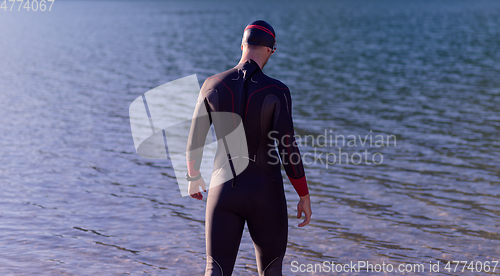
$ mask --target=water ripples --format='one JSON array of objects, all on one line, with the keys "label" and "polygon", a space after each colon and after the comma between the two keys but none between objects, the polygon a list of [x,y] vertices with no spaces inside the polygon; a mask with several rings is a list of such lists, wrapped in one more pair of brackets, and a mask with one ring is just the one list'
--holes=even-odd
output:
[{"label": "water ripples", "polygon": [[[0,127],[2,201],[0,207],[3,249],[10,254],[3,257],[1,272],[8,274],[129,274],[192,275],[204,271],[204,203],[180,196],[169,161],[141,159],[135,152],[129,126],[128,106],[139,95],[163,83],[195,73],[201,79],[234,66],[238,60],[241,28],[257,17],[264,18],[273,24],[278,34],[278,50],[265,68],[266,73],[281,80],[292,89],[296,134],[319,136],[326,130],[334,136],[395,135],[395,145],[343,147],[345,153],[381,153],[384,161],[379,165],[336,163],[327,167],[319,161],[305,165],[315,212],[313,220],[305,229],[298,228],[294,212],[297,198],[290,184],[286,185],[290,221],[288,250],[285,259],[285,276],[293,260],[314,263],[325,261],[345,262],[362,260],[377,263],[422,263],[457,260],[478,261],[494,260],[499,257],[500,193],[500,115],[499,46],[500,6],[494,1],[464,2],[421,2],[363,1],[269,3],[260,7],[246,3],[227,5],[189,1],[183,4],[171,2],[128,3],[63,2],[50,14],[8,13],[0,19],[0,26],[8,26],[1,35],[0,48],[4,54],[0,70],[0,94],[2,123]],[[252,242],[245,230],[234,275],[244,275],[256,272]],[[304,143],[301,153],[337,153],[336,146],[319,147]]]}]

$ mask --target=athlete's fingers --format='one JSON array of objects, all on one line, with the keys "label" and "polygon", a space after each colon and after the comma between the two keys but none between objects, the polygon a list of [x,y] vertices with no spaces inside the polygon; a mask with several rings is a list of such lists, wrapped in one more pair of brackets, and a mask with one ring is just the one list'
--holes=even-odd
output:
[{"label": "athlete's fingers", "polygon": [[297,218],[301,218],[303,210],[302,209],[302,205],[300,201],[299,202],[297,206]]},{"label": "athlete's fingers", "polygon": [[203,199],[203,195],[201,194],[201,190],[200,192],[198,186],[197,188],[198,192],[196,193],[197,197],[197,199],[202,200]]},{"label": "athlete's fingers", "polygon": [[204,192],[206,192],[206,185],[204,180],[202,179],[204,178],[200,178],[201,183],[201,187]]},{"label": "athlete's fingers", "polygon": [[299,223],[299,227],[302,227],[310,223],[312,213],[310,208],[303,208],[305,209],[304,211],[305,217],[304,221],[300,224]]},{"label": "athlete's fingers", "polygon": [[202,200],[203,197],[199,191],[198,193],[196,193],[190,196],[193,198],[200,200]]},{"label": "athlete's fingers", "polygon": [[310,199],[309,195],[307,195],[303,197],[302,196],[297,206],[299,214],[298,214],[297,218],[300,218],[302,212],[304,213],[305,217],[304,221],[297,226],[302,227],[308,224],[309,224],[310,220],[311,220],[312,212],[311,208]]},{"label": "athlete's fingers", "polygon": [[200,199],[200,195],[202,195],[198,192],[199,193],[194,193],[190,194],[190,197],[197,199]]},{"label": "athlete's fingers", "polygon": [[200,184],[195,181],[190,181],[189,183],[188,192],[190,196],[191,197],[200,200],[202,200],[203,197],[200,191],[199,185]]},{"label": "athlete's fingers", "polygon": [[298,225],[300,227],[302,227],[308,224],[309,224],[310,220],[310,217],[307,217],[307,215],[303,222]]},{"label": "athlete's fingers", "polygon": [[308,224],[309,224],[310,220],[310,216],[308,216],[306,212],[304,212],[305,216],[305,218],[302,223],[299,224],[298,227],[302,227]]}]

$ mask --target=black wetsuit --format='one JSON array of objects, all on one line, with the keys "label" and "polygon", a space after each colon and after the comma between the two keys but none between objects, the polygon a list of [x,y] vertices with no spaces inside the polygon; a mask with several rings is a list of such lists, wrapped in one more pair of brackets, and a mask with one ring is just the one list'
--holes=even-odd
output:
[{"label": "black wetsuit", "polygon": [[[213,123],[218,139],[218,148],[214,163],[214,170],[208,195],[206,213],[206,234],[207,262],[206,275],[231,275],[237,255],[245,221],[255,246],[259,275],[282,275],[282,262],[286,250],[288,225],[287,216],[287,208],[279,159],[274,145],[276,140],[286,173],[300,197],[308,194],[304,171],[298,147],[294,142],[294,131],[291,113],[291,101],[290,92],[286,85],[265,75],[254,61],[250,60],[227,71],[208,78],[202,87],[194,115],[189,138],[187,159],[193,170],[198,172],[201,161],[203,144],[211,123]],[[248,151],[244,156],[232,156],[226,151],[228,141],[222,138],[231,130],[221,130],[224,126],[234,130],[239,123],[238,118],[242,119]],[[217,122],[214,117],[217,112],[226,112],[240,116]],[[220,175],[231,176],[220,185],[211,187]],[[238,160],[246,160],[245,167],[239,170]]]}]

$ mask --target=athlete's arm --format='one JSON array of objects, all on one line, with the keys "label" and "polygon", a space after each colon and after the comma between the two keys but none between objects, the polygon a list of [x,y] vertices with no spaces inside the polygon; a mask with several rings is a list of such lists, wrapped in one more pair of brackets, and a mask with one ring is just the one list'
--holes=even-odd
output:
[{"label": "athlete's arm", "polygon": [[280,153],[285,170],[289,179],[300,198],[297,208],[297,218],[301,218],[303,212],[305,216],[304,221],[297,226],[302,227],[309,224],[312,214],[312,212],[309,193],[302,160],[298,146],[295,141],[294,135],[294,130],[292,116],[292,107],[290,94],[288,90],[283,94],[283,100],[280,104],[279,110],[275,110],[275,120],[275,124],[279,139],[278,144],[278,149]]},{"label": "athlete's arm", "polygon": [[302,197],[308,195],[309,193],[302,160],[298,146],[295,141],[294,134],[295,136],[291,110],[292,110],[291,99],[289,91],[286,90],[281,96],[280,103],[275,112],[275,120],[274,122],[275,128],[278,132],[277,136],[278,140],[278,148],[284,168],[289,179],[299,196]]},{"label": "athlete's arm", "polygon": [[[201,91],[194,111],[189,137],[188,137],[186,156],[189,177],[195,177],[200,174],[200,169],[204,146],[206,137],[210,127],[211,123],[208,110],[207,111],[208,106],[207,101],[202,92]],[[201,200],[203,197],[200,191],[200,186],[205,192],[205,183],[202,177],[198,180],[189,182],[189,189],[188,191],[191,197]]]}]

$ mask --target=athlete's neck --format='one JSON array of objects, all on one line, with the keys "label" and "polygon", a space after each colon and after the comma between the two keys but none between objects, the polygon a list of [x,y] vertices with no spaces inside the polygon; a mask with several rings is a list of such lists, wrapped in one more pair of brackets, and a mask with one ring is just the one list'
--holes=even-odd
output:
[{"label": "athlete's neck", "polygon": [[244,63],[249,60],[251,59],[255,61],[259,66],[262,71],[263,68],[269,59],[270,55],[269,51],[267,47],[263,47],[256,50],[250,50],[247,48],[243,49],[243,46],[242,48],[243,52],[240,60],[239,63]]},{"label": "athlete's neck", "polygon": [[242,57],[239,63],[239,64],[244,63],[250,60],[254,60],[259,66],[262,71],[263,66],[263,62],[258,60],[254,58],[247,58],[245,59]]}]

